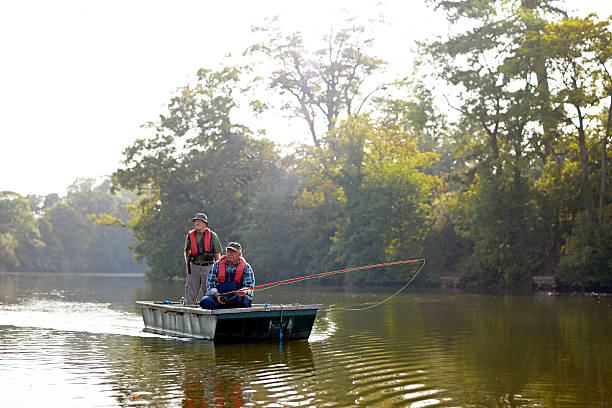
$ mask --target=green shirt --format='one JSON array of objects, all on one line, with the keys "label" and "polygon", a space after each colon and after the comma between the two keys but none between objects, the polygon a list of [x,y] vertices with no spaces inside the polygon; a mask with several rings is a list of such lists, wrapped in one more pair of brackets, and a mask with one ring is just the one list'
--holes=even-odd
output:
[{"label": "green shirt", "polygon": [[[212,251],[210,251],[214,254],[221,253],[221,246],[220,241],[217,235],[214,231],[210,230],[212,238]],[[192,248],[191,247],[189,238],[189,234],[187,234],[185,244],[185,251]],[[200,233],[196,231],[196,239],[198,242],[203,239],[204,233]]]}]

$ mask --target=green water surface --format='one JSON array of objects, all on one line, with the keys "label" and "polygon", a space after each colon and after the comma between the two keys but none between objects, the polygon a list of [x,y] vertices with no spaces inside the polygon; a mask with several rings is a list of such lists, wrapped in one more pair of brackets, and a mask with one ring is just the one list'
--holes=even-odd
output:
[{"label": "green water surface", "polygon": [[532,295],[528,296],[422,293],[410,288],[389,302],[365,311],[345,310],[378,302],[393,293],[355,288],[329,288],[296,284],[255,293],[255,303],[323,303],[309,341],[252,343],[225,345],[205,341],[177,339],[145,333],[135,300],[177,300],[183,293],[182,283],[150,283],[139,277],[128,277],[0,273],[0,406],[110,407],[140,405],[155,407],[259,406],[374,407],[612,407],[612,297]]}]

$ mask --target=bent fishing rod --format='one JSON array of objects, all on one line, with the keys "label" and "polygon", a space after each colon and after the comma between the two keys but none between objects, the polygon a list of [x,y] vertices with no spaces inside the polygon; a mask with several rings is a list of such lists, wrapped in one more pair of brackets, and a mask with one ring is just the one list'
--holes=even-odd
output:
[{"label": "bent fishing rod", "polygon": [[293,283],[304,280],[313,279],[330,275],[366,269],[369,269],[386,266],[411,263],[422,262],[422,264],[410,280],[397,293],[390,297],[393,297],[411,283],[423,267],[425,263],[425,259],[409,259],[411,260],[395,261],[363,266],[349,268],[305,276],[294,278],[268,283],[261,285],[241,289],[220,294],[220,296],[235,294],[239,292],[245,292],[251,290],[256,290],[273,287],[279,285]]}]

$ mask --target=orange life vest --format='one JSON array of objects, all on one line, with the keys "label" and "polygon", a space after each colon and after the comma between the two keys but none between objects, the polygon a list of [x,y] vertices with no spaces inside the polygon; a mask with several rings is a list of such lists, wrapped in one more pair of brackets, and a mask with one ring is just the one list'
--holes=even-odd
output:
[{"label": "orange life vest", "polygon": [[[196,230],[194,229],[189,231],[190,242],[191,248],[191,256],[199,255],[198,254],[197,242],[196,235]],[[206,227],[204,234],[204,253],[211,253],[211,235],[210,230]]]},{"label": "orange life vest", "polygon": [[[225,282],[226,276],[225,278],[226,262],[226,257],[225,255],[220,258],[218,265],[218,270],[217,279],[219,283]],[[233,281],[236,283],[240,284],[241,282],[245,267],[246,262],[244,258],[240,257],[237,267],[235,275]]]}]

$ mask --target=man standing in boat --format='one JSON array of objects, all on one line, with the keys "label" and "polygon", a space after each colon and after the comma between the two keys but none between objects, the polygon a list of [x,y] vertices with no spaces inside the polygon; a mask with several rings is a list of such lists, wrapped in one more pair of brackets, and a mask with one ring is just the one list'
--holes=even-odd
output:
[{"label": "man standing in boat", "polygon": [[186,276],[185,293],[185,305],[196,305],[199,297],[200,288],[204,288],[207,276],[214,262],[220,259],[221,246],[219,238],[215,232],[207,228],[208,223],[206,215],[198,212],[192,220],[194,223],[194,229],[189,232],[186,238],[185,247],[185,259],[187,272]]},{"label": "man standing in boat", "polygon": [[207,295],[200,302],[200,306],[205,309],[250,307],[252,299],[252,290],[240,290],[255,287],[254,273],[251,267],[242,256],[242,248],[240,243],[236,242],[230,242],[226,248],[226,255],[213,265],[208,275],[207,282]]}]

